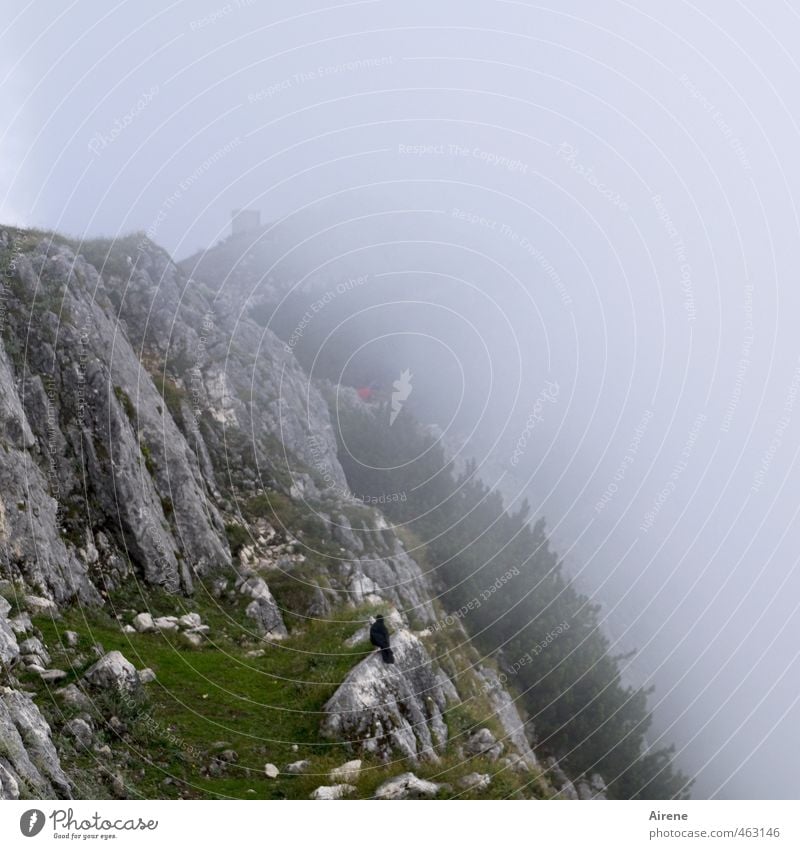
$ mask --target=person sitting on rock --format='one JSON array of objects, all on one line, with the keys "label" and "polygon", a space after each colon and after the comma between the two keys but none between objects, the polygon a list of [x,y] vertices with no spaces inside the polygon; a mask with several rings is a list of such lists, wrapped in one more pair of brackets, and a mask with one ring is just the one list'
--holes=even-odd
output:
[{"label": "person sitting on rock", "polygon": [[390,664],[394,663],[394,656],[390,644],[390,636],[382,615],[379,614],[370,628],[370,643],[380,649],[382,658],[385,663]]}]

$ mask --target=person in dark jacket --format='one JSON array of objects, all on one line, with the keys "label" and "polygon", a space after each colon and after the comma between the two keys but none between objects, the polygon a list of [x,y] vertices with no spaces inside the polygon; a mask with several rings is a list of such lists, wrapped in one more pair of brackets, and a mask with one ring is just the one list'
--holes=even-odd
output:
[{"label": "person in dark jacket", "polygon": [[380,649],[382,658],[385,663],[390,664],[395,662],[393,653],[390,647],[390,636],[382,615],[379,614],[370,628],[370,643]]}]

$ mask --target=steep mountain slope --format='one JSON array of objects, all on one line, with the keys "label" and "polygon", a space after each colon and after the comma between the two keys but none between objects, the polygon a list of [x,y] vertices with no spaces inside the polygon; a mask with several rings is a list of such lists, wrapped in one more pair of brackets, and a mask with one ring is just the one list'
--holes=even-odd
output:
[{"label": "steep mountain slope", "polygon": [[[382,513],[349,492],[326,402],[282,341],[246,317],[238,293],[225,296],[189,279],[160,249],[141,238],[78,245],[53,235],[7,230],[0,235],[0,267],[4,288],[0,361],[0,536],[0,676],[0,797],[19,798],[78,795],[153,796],[457,796],[544,797],[578,792],[552,768],[547,772],[530,749],[531,732],[500,682],[463,632],[441,633],[431,626],[443,615],[428,578]],[[363,624],[381,610],[394,622],[398,664],[384,668],[364,639]],[[361,763],[336,772],[337,765],[356,754]]]}]

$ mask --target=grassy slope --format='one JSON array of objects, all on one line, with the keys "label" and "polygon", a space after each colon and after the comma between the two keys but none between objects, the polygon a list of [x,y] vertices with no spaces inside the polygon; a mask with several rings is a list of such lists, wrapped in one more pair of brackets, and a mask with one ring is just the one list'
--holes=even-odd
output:
[{"label": "grassy slope", "polygon": [[[116,714],[127,726],[122,738],[96,718],[105,742],[113,749],[113,758],[77,751],[67,741],[59,741],[65,768],[74,780],[78,797],[97,798],[110,794],[110,763],[121,763],[127,796],[154,798],[306,798],[318,785],[329,784],[328,771],[355,756],[344,746],[320,738],[321,708],[354,664],[371,650],[366,643],[347,649],[342,643],[362,624],[370,610],[338,609],[330,620],[309,621],[282,643],[269,645],[241,638],[248,626],[200,589],[194,599],[181,599],[149,592],[146,608],[156,616],[197,611],[211,628],[210,639],[203,648],[185,648],[176,634],[124,634],[115,618],[100,610],[69,609],[58,620],[38,616],[35,621],[53,658],[53,666],[70,672],[62,686],[75,681],[94,659],[90,646],[99,642],[105,651],[120,650],[137,668],[152,667],[158,679],[145,687],[146,697],[140,704],[124,703],[110,693],[99,696],[97,706]],[[402,759],[387,765],[365,758],[357,795],[367,799],[387,777],[412,769],[421,777],[454,784],[459,777],[474,771],[493,773],[493,784],[480,798],[526,798],[548,796],[546,785],[532,776],[521,778],[486,761],[463,761],[450,744],[440,764],[413,767]],[[466,702],[450,707],[446,718],[455,744],[471,729],[487,725],[499,732],[468,668],[474,661],[468,648],[440,634],[428,646],[452,676],[456,674]],[[22,675],[25,686],[37,693],[36,701],[56,729],[80,711],[66,708],[34,675]],[[226,747],[235,750],[240,758],[217,777],[202,776],[201,768]],[[280,770],[299,758],[312,760],[308,774],[267,779],[264,764],[273,762]],[[60,635],[70,629],[81,635],[77,653],[85,659],[72,668],[70,659],[77,654],[63,649]],[[115,600],[115,608],[127,622],[133,609],[145,609],[145,603],[132,604],[134,593]],[[264,657],[246,657],[247,650],[264,647]],[[454,789],[450,795],[466,798],[470,795]]]}]

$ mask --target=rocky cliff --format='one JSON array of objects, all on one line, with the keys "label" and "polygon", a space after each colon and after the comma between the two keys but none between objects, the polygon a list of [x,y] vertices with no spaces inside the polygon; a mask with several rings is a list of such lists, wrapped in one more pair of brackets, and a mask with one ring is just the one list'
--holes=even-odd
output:
[{"label": "rocky cliff", "polygon": [[[0,383],[0,798],[81,796],[311,795],[317,798],[467,795],[549,796],[558,792],[531,748],[532,730],[519,714],[513,698],[474,650],[444,645],[425,629],[441,615],[427,577],[380,511],[350,495],[326,402],[283,342],[244,313],[243,288],[195,281],[145,238],[79,245],[54,235],[8,230],[0,233],[0,269],[3,285]],[[380,609],[393,616],[396,665],[386,666],[364,640],[364,623]],[[306,757],[280,767],[266,759],[288,758],[302,746]],[[336,759],[357,754],[361,760],[342,773]],[[240,742],[215,741],[221,733]]]}]

